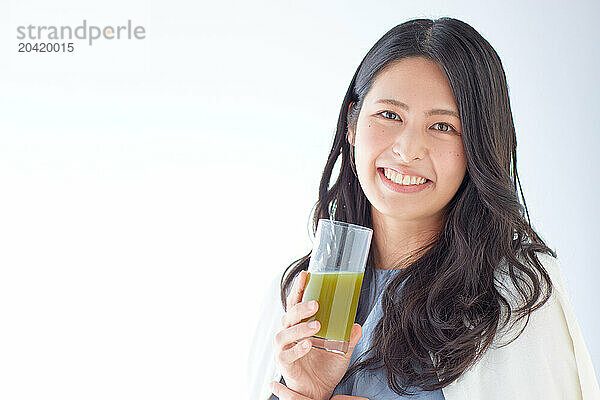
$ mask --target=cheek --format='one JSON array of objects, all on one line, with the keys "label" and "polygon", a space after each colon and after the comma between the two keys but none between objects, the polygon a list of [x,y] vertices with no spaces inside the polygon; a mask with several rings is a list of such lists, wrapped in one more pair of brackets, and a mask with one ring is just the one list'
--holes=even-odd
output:
[{"label": "cheek", "polygon": [[374,158],[384,151],[389,144],[389,135],[384,128],[374,123],[365,123],[357,136],[356,149],[357,155],[361,154],[359,158],[365,161],[374,162]]},{"label": "cheek", "polygon": [[436,166],[436,171],[442,175],[437,178],[442,182],[448,182],[449,185],[454,186],[459,185],[463,180],[466,170],[466,158],[462,146],[460,148],[444,149],[435,153],[434,158]]},{"label": "cheek", "polygon": [[449,156],[450,158],[456,166],[456,168],[460,171],[460,175],[464,175],[464,174],[466,170],[466,157],[461,145],[461,148],[456,150],[452,151],[449,152]]}]

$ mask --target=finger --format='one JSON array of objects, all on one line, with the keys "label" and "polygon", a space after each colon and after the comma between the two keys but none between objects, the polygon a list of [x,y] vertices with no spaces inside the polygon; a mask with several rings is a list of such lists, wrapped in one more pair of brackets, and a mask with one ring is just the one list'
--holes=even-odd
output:
[{"label": "finger", "polygon": [[310,301],[302,302],[298,303],[292,307],[289,311],[284,314],[281,321],[281,328],[286,329],[301,322],[303,318],[308,318],[316,313],[319,307],[318,303],[315,299]]},{"label": "finger", "polygon": [[302,270],[296,277],[293,284],[289,294],[286,299],[286,311],[288,310],[296,304],[301,301],[307,275],[307,271]]},{"label": "finger", "polygon": [[309,338],[300,341],[292,346],[282,351],[279,351],[278,356],[279,362],[283,365],[287,365],[291,364],[305,355],[311,350],[312,344]]},{"label": "finger", "polygon": [[279,399],[284,400],[311,400],[311,399],[300,394],[290,389],[284,385],[278,382],[274,381],[270,383],[270,389]]},{"label": "finger", "polygon": [[281,331],[277,332],[274,339],[276,346],[280,349],[284,348],[287,344],[294,344],[304,338],[306,338],[316,334],[320,329],[320,321],[314,321],[299,323]]}]

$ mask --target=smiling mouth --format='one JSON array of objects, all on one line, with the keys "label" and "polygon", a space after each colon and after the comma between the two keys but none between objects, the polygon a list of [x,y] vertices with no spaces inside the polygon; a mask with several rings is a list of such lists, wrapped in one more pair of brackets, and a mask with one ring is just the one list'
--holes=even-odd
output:
[{"label": "smiling mouth", "polygon": [[432,187],[433,181],[427,179],[424,183],[406,184],[407,185],[397,183],[391,180],[385,176],[383,169],[378,168],[378,174],[384,186],[389,190],[393,192],[407,194],[418,193],[427,190]]},{"label": "smiling mouth", "polygon": [[383,168],[377,168],[378,172],[385,177],[388,181],[393,183],[397,185],[406,186],[415,186],[427,184],[427,183],[432,182],[431,180],[423,177],[423,179],[425,179],[426,180],[419,183],[409,184],[400,183],[392,180],[385,176],[385,169]]}]

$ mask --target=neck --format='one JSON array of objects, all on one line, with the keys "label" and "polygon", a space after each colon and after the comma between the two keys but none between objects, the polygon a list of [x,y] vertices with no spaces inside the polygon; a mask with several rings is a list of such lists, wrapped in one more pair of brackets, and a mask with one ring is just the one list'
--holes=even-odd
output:
[{"label": "neck", "polygon": [[372,207],[373,224],[375,247],[374,245],[375,269],[404,268],[408,266],[415,251],[421,247],[431,243],[439,233],[442,227],[440,216],[425,217],[417,219],[405,219],[382,214]]}]

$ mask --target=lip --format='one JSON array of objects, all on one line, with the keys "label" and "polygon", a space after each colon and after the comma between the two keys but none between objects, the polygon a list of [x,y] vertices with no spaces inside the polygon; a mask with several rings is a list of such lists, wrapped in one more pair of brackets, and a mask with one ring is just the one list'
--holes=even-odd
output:
[{"label": "lip", "polygon": [[377,171],[384,185],[389,189],[395,192],[404,193],[413,193],[420,192],[430,187],[434,183],[430,180],[427,180],[427,182],[423,184],[407,185],[400,185],[390,180],[385,176],[383,168],[378,168]]}]

